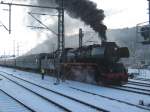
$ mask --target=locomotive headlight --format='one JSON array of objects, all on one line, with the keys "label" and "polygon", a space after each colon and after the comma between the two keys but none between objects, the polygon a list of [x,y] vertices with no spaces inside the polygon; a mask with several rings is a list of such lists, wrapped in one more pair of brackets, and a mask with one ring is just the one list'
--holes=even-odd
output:
[{"label": "locomotive headlight", "polygon": [[116,47],[113,49],[116,51],[119,49]]}]

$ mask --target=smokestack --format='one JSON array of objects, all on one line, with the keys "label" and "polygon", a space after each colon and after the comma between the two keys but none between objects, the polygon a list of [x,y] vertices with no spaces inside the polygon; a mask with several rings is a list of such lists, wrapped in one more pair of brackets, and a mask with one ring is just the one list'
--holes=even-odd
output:
[{"label": "smokestack", "polygon": [[[68,13],[70,16],[74,18],[78,18],[82,20],[85,24],[90,25],[90,26],[94,31],[98,32],[100,37],[101,37],[102,42],[106,41],[107,40],[106,36],[106,32],[107,28],[103,23],[104,17],[105,17],[104,12],[102,9],[97,9],[97,5],[91,1],[87,0],[64,0],[64,8]],[[59,5],[61,5],[61,0],[56,0],[56,3]]]},{"label": "smokestack", "polygon": [[84,34],[83,33],[82,29],[80,27],[79,32],[79,48],[83,47],[82,46],[82,42]]}]

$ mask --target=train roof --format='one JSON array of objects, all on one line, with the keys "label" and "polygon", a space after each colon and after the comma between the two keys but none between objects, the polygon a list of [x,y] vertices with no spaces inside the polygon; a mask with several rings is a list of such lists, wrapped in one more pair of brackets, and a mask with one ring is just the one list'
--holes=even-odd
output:
[{"label": "train roof", "polygon": [[48,53],[42,53],[38,54],[35,54],[23,55],[16,58],[17,59],[22,58],[31,57],[44,58],[46,55],[48,57],[52,54]]}]

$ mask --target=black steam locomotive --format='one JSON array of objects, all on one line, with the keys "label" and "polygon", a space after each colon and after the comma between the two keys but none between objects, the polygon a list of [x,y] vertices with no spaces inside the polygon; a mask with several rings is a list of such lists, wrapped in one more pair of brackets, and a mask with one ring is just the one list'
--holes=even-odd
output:
[{"label": "black steam locomotive", "polygon": [[16,67],[22,69],[31,69],[33,70],[40,71],[42,68],[50,74],[56,73],[59,69],[60,73],[60,78],[64,80],[65,79],[75,80],[85,82],[97,84],[103,83],[112,84],[119,84],[126,83],[128,80],[128,75],[126,70],[123,64],[118,62],[120,58],[122,58],[129,57],[129,53],[128,48],[121,48],[116,45],[116,43],[112,42],[104,42],[100,45],[95,45],[83,46],[79,48],[65,48],[60,57],[57,54],[57,52],[49,53],[44,53],[25,56],[21,56],[15,59],[4,59],[0,61],[0,65],[11,67]]},{"label": "black steam locomotive", "polygon": [[125,58],[129,57],[129,52],[128,48],[124,47],[121,48],[116,45],[116,43],[112,42],[103,42],[102,45],[95,45],[83,46],[82,48],[72,49],[74,48],[66,49],[63,53],[62,58],[64,61],[62,64],[62,68],[61,66],[63,72],[62,74],[68,78],[70,77],[81,81],[99,83],[119,84],[120,84],[124,83],[128,81],[128,75],[126,70],[123,64],[121,63],[119,63],[120,58]]}]

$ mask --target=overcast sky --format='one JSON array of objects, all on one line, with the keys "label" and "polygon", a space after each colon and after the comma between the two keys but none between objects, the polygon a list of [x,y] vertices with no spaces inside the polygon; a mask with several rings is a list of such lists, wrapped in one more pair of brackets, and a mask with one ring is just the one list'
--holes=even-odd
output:
[{"label": "overcast sky", "polygon": [[[146,21],[148,21],[148,4],[147,0],[90,0],[97,4],[98,8],[104,9],[106,17],[104,21],[104,22],[107,26],[107,27],[112,29],[115,28],[132,27],[139,23]],[[24,50],[26,51],[32,48],[37,44],[39,43],[46,38],[45,35],[30,30],[24,27],[25,25],[24,13],[26,9],[19,7],[13,7],[12,16],[12,30],[13,30],[11,35],[9,35],[7,31],[2,27],[0,27],[0,35],[1,33],[0,40],[0,55],[4,54],[4,50],[6,54],[13,54],[13,43],[15,39],[16,49],[17,49],[17,45],[16,43],[19,43],[20,49],[20,51],[24,52]],[[3,9],[7,9],[9,7],[5,7],[3,8],[0,4],[0,21],[2,21],[2,23],[8,27],[8,11],[4,11]],[[21,1],[21,0],[14,0],[14,3],[19,1]],[[11,0],[3,0],[6,1],[13,1]],[[23,0],[22,1],[26,1],[27,0]],[[39,37],[40,35],[40,39]]]},{"label": "overcast sky", "polygon": [[108,27],[109,28],[115,28],[126,27],[130,27],[134,26],[139,23],[146,21],[148,21],[148,4],[147,0],[92,0],[95,1],[98,5],[98,7],[104,9],[105,11],[106,17],[104,21]]}]

